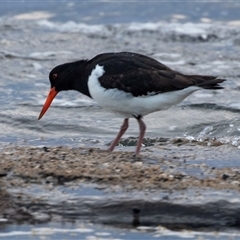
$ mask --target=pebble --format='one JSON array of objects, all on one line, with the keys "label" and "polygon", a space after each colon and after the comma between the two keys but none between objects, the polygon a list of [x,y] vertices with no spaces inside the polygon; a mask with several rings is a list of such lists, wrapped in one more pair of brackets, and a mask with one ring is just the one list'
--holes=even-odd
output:
[{"label": "pebble", "polygon": [[234,185],[240,185],[240,181],[231,181],[231,184]]}]

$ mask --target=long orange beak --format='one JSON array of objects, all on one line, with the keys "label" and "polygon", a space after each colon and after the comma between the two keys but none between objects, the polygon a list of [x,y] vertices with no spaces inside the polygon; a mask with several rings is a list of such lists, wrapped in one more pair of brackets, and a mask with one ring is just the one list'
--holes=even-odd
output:
[{"label": "long orange beak", "polygon": [[43,106],[42,110],[38,118],[39,121],[45,113],[47,111],[51,104],[53,100],[56,96],[58,92],[54,89],[56,88],[54,87],[52,88],[51,88],[48,95],[44,105]]}]

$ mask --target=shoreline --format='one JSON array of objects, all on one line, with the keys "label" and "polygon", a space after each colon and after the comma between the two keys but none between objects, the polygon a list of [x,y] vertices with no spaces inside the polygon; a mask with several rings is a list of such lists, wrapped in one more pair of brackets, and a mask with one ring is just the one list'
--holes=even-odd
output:
[{"label": "shoreline", "polygon": [[[67,221],[88,221],[100,224],[106,224],[114,227],[129,228],[129,224],[133,227],[141,227],[148,223],[153,227],[160,225],[172,230],[179,229],[184,229],[200,231],[217,231],[222,224],[226,229],[236,228],[228,219],[236,220],[240,207],[237,198],[240,188],[240,176],[236,168],[224,167],[215,168],[204,163],[191,163],[187,160],[193,157],[187,150],[185,157],[181,152],[181,146],[201,149],[212,148],[216,151],[225,145],[208,146],[202,143],[184,143],[179,140],[172,144],[171,148],[175,144],[180,151],[173,150],[172,158],[162,156],[158,156],[146,147],[140,156],[135,156],[132,152],[120,151],[108,152],[104,150],[90,148],[54,147],[11,146],[1,149],[0,167],[1,171],[0,186],[0,197],[1,201],[0,216],[2,227],[11,224],[28,224],[56,222]],[[164,156],[163,148],[168,148],[162,142],[158,147]],[[159,216],[168,214],[168,221]],[[130,213],[132,223],[125,219]],[[196,220],[193,225],[192,214]],[[173,213],[168,209],[174,209]],[[219,213],[221,217],[216,218]],[[92,214],[95,216],[93,221]]]}]

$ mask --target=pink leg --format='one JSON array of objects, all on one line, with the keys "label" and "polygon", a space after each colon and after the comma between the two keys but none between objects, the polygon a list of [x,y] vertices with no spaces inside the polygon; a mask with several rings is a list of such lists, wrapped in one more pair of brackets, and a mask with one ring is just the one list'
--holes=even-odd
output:
[{"label": "pink leg", "polygon": [[117,136],[114,141],[113,140],[109,148],[108,147],[108,151],[113,151],[113,150],[118,143],[123,134],[125,133],[128,128],[128,118],[124,119],[123,123]]},{"label": "pink leg", "polygon": [[146,127],[145,123],[140,119],[142,118],[137,119],[137,120],[139,124],[139,126],[140,132],[139,137],[136,149],[136,152],[135,152],[137,156],[140,152],[140,151],[142,144],[143,138],[145,133]]}]

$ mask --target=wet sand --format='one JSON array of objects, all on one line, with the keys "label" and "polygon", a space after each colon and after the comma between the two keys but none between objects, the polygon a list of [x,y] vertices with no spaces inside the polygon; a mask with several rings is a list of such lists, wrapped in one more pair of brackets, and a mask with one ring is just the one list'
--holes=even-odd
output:
[{"label": "wet sand", "polygon": [[[110,153],[105,150],[90,148],[75,148],[60,146],[58,147],[9,147],[1,151],[0,167],[3,184],[7,185],[12,184],[16,186],[22,182],[17,179],[24,179],[25,183],[35,182],[40,184],[44,181],[52,181],[56,184],[63,184],[70,181],[79,180],[83,182],[119,186],[124,189],[136,189],[140,190],[153,189],[172,189],[179,190],[193,187],[202,188],[209,187],[215,189],[231,189],[240,190],[240,175],[238,169],[227,167],[220,168],[209,166],[203,162],[196,164],[189,164],[187,160],[194,158],[189,152],[184,156],[176,152],[172,154],[172,158],[162,156],[156,157],[145,149],[140,156],[136,156],[133,152],[117,151]],[[216,152],[221,150],[221,146],[211,146]],[[175,141],[174,145],[182,145],[180,138],[179,141]],[[188,171],[191,167],[195,167],[193,171]],[[180,152],[182,147],[178,146]],[[204,144],[200,142],[200,146]],[[10,173],[11,177],[7,177]],[[216,145],[221,144],[216,142]]]},{"label": "wet sand", "polygon": [[[79,185],[87,183],[96,184],[100,187],[110,190],[118,188],[124,191],[130,191],[135,190],[148,192],[153,191],[157,192],[165,189],[175,191],[191,189],[196,189],[200,191],[208,189],[212,191],[219,190],[240,190],[240,181],[239,166],[233,167],[226,166],[219,167],[206,164],[208,161],[196,161],[193,159],[199,159],[201,154],[205,152],[210,156],[219,153],[223,154],[224,152],[229,151],[229,147],[216,141],[212,141],[212,146],[207,146],[210,142],[193,142],[181,139],[172,141],[168,141],[161,139],[154,149],[159,149],[159,151],[155,151],[150,147],[143,148],[141,155],[137,156],[131,151],[127,152],[118,150],[110,153],[105,150],[93,148],[74,148],[65,146],[51,147],[13,146],[10,145],[1,150],[0,166],[1,172],[0,190],[1,199],[0,218],[4,219],[5,217],[11,222],[20,219],[32,219],[26,212],[22,211],[21,200],[24,205],[24,197],[11,196],[7,190],[11,188],[19,188],[28,187],[32,184],[36,184],[43,185],[50,184],[54,187],[71,183],[75,183]],[[31,201],[34,203],[37,200],[33,197]],[[185,151],[187,147],[189,151]]]}]

